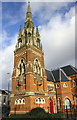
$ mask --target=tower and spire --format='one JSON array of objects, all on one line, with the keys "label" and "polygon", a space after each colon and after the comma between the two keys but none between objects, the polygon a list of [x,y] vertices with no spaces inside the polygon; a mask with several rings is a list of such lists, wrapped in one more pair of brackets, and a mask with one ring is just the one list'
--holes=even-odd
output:
[{"label": "tower and spire", "polygon": [[47,92],[47,83],[45,71],[44,64],[44,53],[43,53],[40,41],[40,34],[38,28],[39,27],[34,28],[34,24],[32,19],[32,15],[30,6],[30,2],[28,2],[28,6],[26,14],[26,19],[24,25],[24,30],[22,30],[21,26],[20,28],[18,36],[18,39],[14,53],[14,67],[12,79],[12,88],[11,105],[11,114],[14,114],[15,112],[19,114],[23,114],[32,109],[33,108],[37,108],[40,101],[38,100],[42,100],[42,102],[40,103],[46,110],[48,106],[49,105],[45,106],[45,103],[48,103],[47,98],[48,97]]}]

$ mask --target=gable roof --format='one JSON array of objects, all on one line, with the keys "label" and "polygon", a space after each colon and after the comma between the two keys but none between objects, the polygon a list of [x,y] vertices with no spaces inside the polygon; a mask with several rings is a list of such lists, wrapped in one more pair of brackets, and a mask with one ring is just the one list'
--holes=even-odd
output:
[{"label": "gable roof", "polygon": [[69,81],[69,79],[66,75],[62,69],[55,69],[57,70],[53,70],[52,72],[54,76],[55,80],[55,82],[56,82]]},{"label": "gable roof", "polygon": [[47,70],[45,70],[46,72],[47,77],[47,81],[55,82],[54,81],[54,79],[52,73],[51,75],[51,71]]},{"label": "gable roof", "polygon": [[57,70],[53,70],[52,73],[55,79],[55,82],[59,82],[59,69],[55,69]]},{"label": "gable roof", "polygon": [[77,74],[77,69],[74,67],[70,65],[68,65],[63,67],[62,67],[51,71],[47,70],[46,69],[47,81],[58,82],[70,81],[71,80],[67,77],[71,75]]},{"label": "gable roof", "polygon": [[66,74],[68,76],[77,74],[77,69],[71,65],[68,65],[60,68],[63,69],[63,70]]}]

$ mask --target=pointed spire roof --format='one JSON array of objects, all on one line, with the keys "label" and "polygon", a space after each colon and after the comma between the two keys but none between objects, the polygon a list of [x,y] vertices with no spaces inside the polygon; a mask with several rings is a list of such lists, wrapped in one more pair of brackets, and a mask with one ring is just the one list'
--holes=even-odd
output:
[{"label": "pointed spire roof", "polygon": [[28,4],[27,13],[30,12],[31,12],[30,3],[29,1]]},{"label": "pointed spire roof", "polygon": [[26,28],[34,28],[34,24],[32,20],[32,15],[30,6],[30,2],[28,2],[28,6],[27,10],[25,23],[24,26],[24,31],[28,29]]},{"label": "pointed spire roof", "polygon": [[30,6],[30,2],[28,2],[28,6],[26,16],[26,21],[29,21],[27,20],[32,21],[32,15]]}]

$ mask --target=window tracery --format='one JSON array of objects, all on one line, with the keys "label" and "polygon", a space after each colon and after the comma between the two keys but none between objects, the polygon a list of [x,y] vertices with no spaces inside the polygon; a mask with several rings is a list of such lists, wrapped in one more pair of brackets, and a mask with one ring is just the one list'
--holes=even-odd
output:
[{"label": "window tracery", "polygon": [[64,101],[65,110],[66,109],[70,109],[71,105],[71,102],[67,97]]},{"label": "window tracery", "polygon": [[35,59],[34,61],[34,65],[33,69],[34,73],[35,73],[42,76],[42,70],[40,62],[38,59]]},{"label": "window tracery", "polygon": [[18,65],[17,70],[17,76],[24,74],[25,74],[25,69],[26,71],[25,64],[25,63],[23,59],[21,59]]},{"label": "window tracery", "polygon": [[45,102],[45,98],[41,98],[39,97],[35,99],[35,103],[38,104],[44,104]]},{"label": "window tracery", "polygon": [[69,84],[65,83],[63,85],[64,88],[68,87],[68,85]]},{"label": "window tracery", "polygon": [[15,102],[16,105],[25,104],[25,99],[23,98],[21,99],[16,99]]}]

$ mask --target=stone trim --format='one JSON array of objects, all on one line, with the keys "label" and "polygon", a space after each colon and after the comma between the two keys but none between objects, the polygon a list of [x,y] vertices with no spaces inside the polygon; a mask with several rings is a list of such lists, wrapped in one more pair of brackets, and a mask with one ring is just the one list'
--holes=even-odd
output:
[{"label": "stone trim", "polygon": [[26,53],[26,50],[22,52],[15,55],[16,57],[17,55],[17,57],[22,55]]},{"label": "stone trim", "polygon": [[14,56],[18,56],[17,57],[22,55],[26,53],[28,49],[29,50],[32,50],[32,53],[34,53],[39,56],[40,56],[41,58],[42,54],[38,53],[34,50],[31,48],[29,48],[20,53],[18,53]]},{"label": "stone trim", "polygon": [[73,94],[71,93],[60,93],[57,95],[64,94]]},{"label": "stone trim", "polygon": [[16,113],[14,112],[18,113],[21,112],[24,113],[22,112],[26,113],[30,111],[10,111],[10,113]]}]

